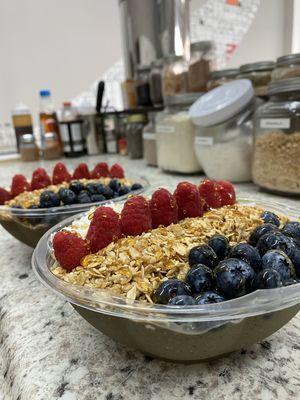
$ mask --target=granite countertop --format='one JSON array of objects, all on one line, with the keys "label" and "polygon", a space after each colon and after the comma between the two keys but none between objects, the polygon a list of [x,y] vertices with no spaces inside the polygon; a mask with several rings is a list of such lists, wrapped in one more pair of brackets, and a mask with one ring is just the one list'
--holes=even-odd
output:
[{"label": "granite countertop", "polygon": [[[189,399],[288,399],[300,398],[300,343],[300,319],[298,315],[283,328],[265,341],[221,359],[207,363],[189,365],[173,364],[151,359],[131,349],[123,347],[94,329],[72,309],[68,303],[42,286],[36,279],[31,269],[31,261],[32,249],[22,244],[8,234],[0,227],[0,277],[1,281],[0,296],[0,400],[46,400],[50,399],[73,400],[85,400],[104,399],[108,400]],[[199,177],[181,177],[163,174],[157,169],[144,166],[143,161],[131,161],[122,157],[121,161],[130,176],[142,174],[148,178],[153,187],[163,185],[173,189],[178,180],[188,179],[194,181],[199,181]],[[1,186],[10,183],[11,176],[16,173],[24,173],[29,176],[38,163],[27,164],[7,162],[0,164],[1,178]],[[259,193],[253,185],[238,185],[238,193],[253,194],[259,196],[281,200],[286,204],[297,205],[298,201]],[[100,157],[90,157],[85,160],[92,166]],[[117,157],[110,156],[110,163],[116,162]],[[49,169],[51,162],[41,163]],[[67,161],[69,165],[80,160]]]}]

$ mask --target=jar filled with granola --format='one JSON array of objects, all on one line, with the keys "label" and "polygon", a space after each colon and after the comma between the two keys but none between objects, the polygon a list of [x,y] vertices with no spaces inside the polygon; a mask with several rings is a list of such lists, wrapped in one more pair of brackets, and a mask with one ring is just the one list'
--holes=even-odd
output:
[{"label": "jar filled with granola", "polygon": [[238,79],[247,79],[251,80],[256,96],[264,97],[267,96],[268,85],[270,84],[271,80],[271,74],[274,68],[275,64],[273,61],[263,61],[260,62],[245,64],[240,67],[239,72]]},{"label": "jar filled with granola", "polygon": [[163,87],[163,94],[164,98],[167,96],[173,96],[180,93],[187,93],[187,81],[188,67],[187,63],[182,56],[170,55],[164,59],[164,64],[162,77]]},{"label": "jar filled with granola", "polygon": [[273,82],[270,86],[268,92],[270,100],[259,108],[255,115],[255,136],[253,166],[253,179],[256,184],[267,190],[290,195],[300,195],[300,85],[300,78],[289,78],[289,79]]},{"label": "jar filled with granola", "polygon": [[239,71],[238,69],[225,69],[221,70],[217,70],[210,73],[209,81],[207,86],[208,90],[210,90],[236,79],[237,75],[238,75]]},{"label": "jar filled with granola", "polygon": [[295,54],[290,54],[282,56],[277,59],[275,67],[272,73],[272,81],[274,81],[291,78],[300,77],[300,53],[293,53]]},{"label": "jar filled with granola", "polygon": [[213,42],[209,41],[200,41],[191,44],[191,58],[189,64],[188,75],[188,92],[205,92],[207,89],[207,85],[209,78],[210,71],[214,56],[214,49]]}]

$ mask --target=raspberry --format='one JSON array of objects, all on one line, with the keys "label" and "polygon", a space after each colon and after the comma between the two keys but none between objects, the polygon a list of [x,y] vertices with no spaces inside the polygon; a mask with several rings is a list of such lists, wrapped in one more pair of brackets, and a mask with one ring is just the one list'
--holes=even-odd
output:
[{"label": "raspberry", "polygon": [[70,182],[71,180],[71,176],[68,171],[66,167],[63,163],[59,162],[58,162],[53,169],[52,182],[54,185],[59,184],[65,182]]},{"label": "raspberry", "polygon": [[71,270],[79,266],[81,261],[83,257],[89,254],[89,249],[88,245],[85,240],[73,233],[64,231],[59,231],[54,235],[53,242],[53,246],[55,257],[62,267],[68,270]]},{"label": "raspberry", "polygon": [[236,203],[236,195],[235,190],[232,184],[228,181],[218,181],[218,191],[221,197],[221,200],[222,206],[228,205],[232,205]]},{"label": "raspberry", "polygon": [[202,200],[204,203],[204,209],[207,210],[210,208],[218,208],[222,206],[222,199],[220,194],[218,190],[219,186],[217,182],[212,180],[206,180],[202,181],[198,189]]},{"label": "raspberry", "polygon": [[89,241],[91,250],[94,253],[107,246],[113,241],[117,239],[121,236],[121,232],[119,215],[113,209],[109,207],[102,206],[97,208],[95,212],[92,220],[89,227],[86,239]]},{"label": "raspberry", "polygon": [[30,191],[30,185],[27,181],[25,176],[21,174],[18,174],[13,177],[11,188],[11,193],[13,197],[15,197],[20,194],[26,191]]},{"label": "raspberry", "polygon": [[6,201],[7,201],[11,200],[12,196],[10,192],[9,192],[5,189],[1,187],[0,188],[0,205],[4,205]]},{"label": "raspberry", "polygon": [[109,175],[109,169],[108,164],[104,162],[99,162],[94,168],[91,173],[91,177],[92,179],[96,179],[102,177],[108,177]]},{"label": "raspberry", "polygon": [[33,172],[32,176],[31,185],[31,190],[41,189],[51,185],[51,180],[44,168],[38,168]]},{"label": "raspberry", "polygon": [[134,196],[126,201],[124,205],[123,209],[121,213],[121,229],[123,234],[128,235],[138,235],[142,233],[151,229],[151,214],[149,204],[145,198],[141,196]]},{"label": "raspberry", "polygon": [[193,217],[198,217],[203,215],[203,207],[200,196],[197,186],[191,183],[187,182],[180,182],[177,187],[174,193],[178,207],[178,214],[179,220],[186,218]]},{"label": "raspberry", "polygon": [[112,178],[116,178],[120,179],[124,178],[124,171],[123,167],[119,164],[115,163],[110,169],[110,177]]},{"label": "raspberry", "polygon": [[150,201],[150,206],[152,221],[152,227],[156,228],[160,225],[167,226],[173,223],[178,222],[178,208],[175,197],[167,190],[162,188],[157,190],[154,192]]},{"label": "raspberry", "polygon": [[80,163],[75,169],[73,173],[72,179],[78,180],[79,179],[90,179],[90,173],[88,167],[86,163]]}]

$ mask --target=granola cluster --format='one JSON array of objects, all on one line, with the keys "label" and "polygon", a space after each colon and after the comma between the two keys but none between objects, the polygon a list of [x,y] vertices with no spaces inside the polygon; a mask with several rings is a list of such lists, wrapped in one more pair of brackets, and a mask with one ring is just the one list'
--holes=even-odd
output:
[{"label": "granola cluster", "polygon": [[229,240],[231,245],[247,240],[252,230],[264,222],[260,217],[262,212],[261,208],[236,204],[232,206],[227,206],[207,212],[203,217],[193,218],[188,218],[176,224],[151,230],[138,236],[130,236],[122,238],[96,253],[88,255],[82,260],[81,265],[69,272],[56,264],[52,271],[54,275],[69,283],[94,288],[108,289],[117,294],[125,296],[130,299],[136,299],[144,301],[153,302],[153,293],[163,279],[172,278],[184,279],[189,267],[187,260],[189,250],[196,245],[206,243],[213,234],[224,234]]}]

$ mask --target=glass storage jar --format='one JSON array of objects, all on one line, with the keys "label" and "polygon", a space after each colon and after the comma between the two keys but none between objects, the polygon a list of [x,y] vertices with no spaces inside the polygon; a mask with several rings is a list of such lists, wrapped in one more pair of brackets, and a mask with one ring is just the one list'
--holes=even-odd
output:
[{"label": "glass storage jar", "polygon": [[209,41],[200,41],[191,44],[191,58],[189,64],[188,75],[188,92],[205,92],[207,89],[207,85],[211,68],[212,60],[213,62],[214,49],[213,42]]},{"label": "glass storage jar", "polygon": [[187,81],[188,65],[186,61],[180,56],[172,55],[167,57],[163,59],[164,64],[162,76],[163,88],[163,97],[169,96],[173,96],[179,93],[187,93]]},{"label": "glass storage jar", "polygon": [[149,121],[147,125],[144,127],[143,132],[143,146],[144,160],[146,161],[147,165],[153,166],[157,166],[157,158],[156,137],[156,133],[155,129],[156,129],[155,125],[156,113],[149,113],[148,116]]},{"label": "glass storage jar", "polygon": [[32,133],[28,134],[24,134],[20,136],[20,145],[19,149],[22,161],[34,161],[39,159],[39,150],[37,145],[35,139],[34,135]]},{"label": "glass storage jar", "polygon": [[275,64],[273,61],[264,61],[260,62],[245,64],[240,67],[239,72],[238,79],[250,79],[253,85],[255,91],[255,95],[265,97],[267,93],[268,86],[271,81],[271,74],[274,68]]},{"label": "glass storage jar", "polygon": [[238,76],[239,70],[237,69],[224,69],[222,70],[218,70],[211,72],[209,79],[208,85],[207,86],[208,90],[210,90],[229,82],[233,80]]},{"label": "glass storage jar", "polygon": [[277,59],[275,67],[272,73],[272,81],[274,81],[291,78],[296,77],[300,77],[300,53],[296,53],[294,54],[290,54],[282,56]]},{"label": "glass storage jar", "polygon": [[289,194],[300,195],[300,86],[300,78],[289,78],[289,79],[273,82],[270,86],[268,91],[270,98],[268,102],[260,107],[255,114],[255,137],[253,167],[253,181],[262,188],[272,191]]},{"label": "glass storage jar", "polygon": [[165,103],[166,107],[164,111],[157,114],[156,121],[157,156],[158,165],[161,169],[172,172],[185,173],[193,173],[200,172],[202,169],[196,157],[194,149],[194,144],[195,130],[191,120],[188,114],[188,110],[191,104],[198,99],[201,94],[196,93],[190,94],[180,94],[175,96],[165,97]]},{"label": "glass storage jar", "polygon": [[137,68],[135,80],[135,84],[137,97],[138,105],[144,107],[151,106],[152,104],[150,96],[149,73],[150,75],[150,66],[145,66],[141,65],[137,67]]},{"label": "glass storage jar", "polygon": [[159,60],[157,60],[153,63],[149,77],[150,89],[150,93],[151,101],[154,106],[159,107],[163,105],[162,86],[162,78],[163,62],[160,58]]},{"label": "glass storage jar", "polygon": [[189,114],[193,122],[196,126],[195,149],[197,158],[208,178],[216,180],[228,180],[234,182],[246,182],[251,180],[253,130],[252,117],[257,106],[263,102],[259,99],[255,99],[253,87],[250,80],[244,80],[238,80],[227,83],[202,96],[190,109]]},{"label": "glass storage jar", "polygon": [[147,121],[145,114],[134,114],[127,117],[126,133],[127,153],[131,159],[136,159],[143,158],[143,129]]}]

